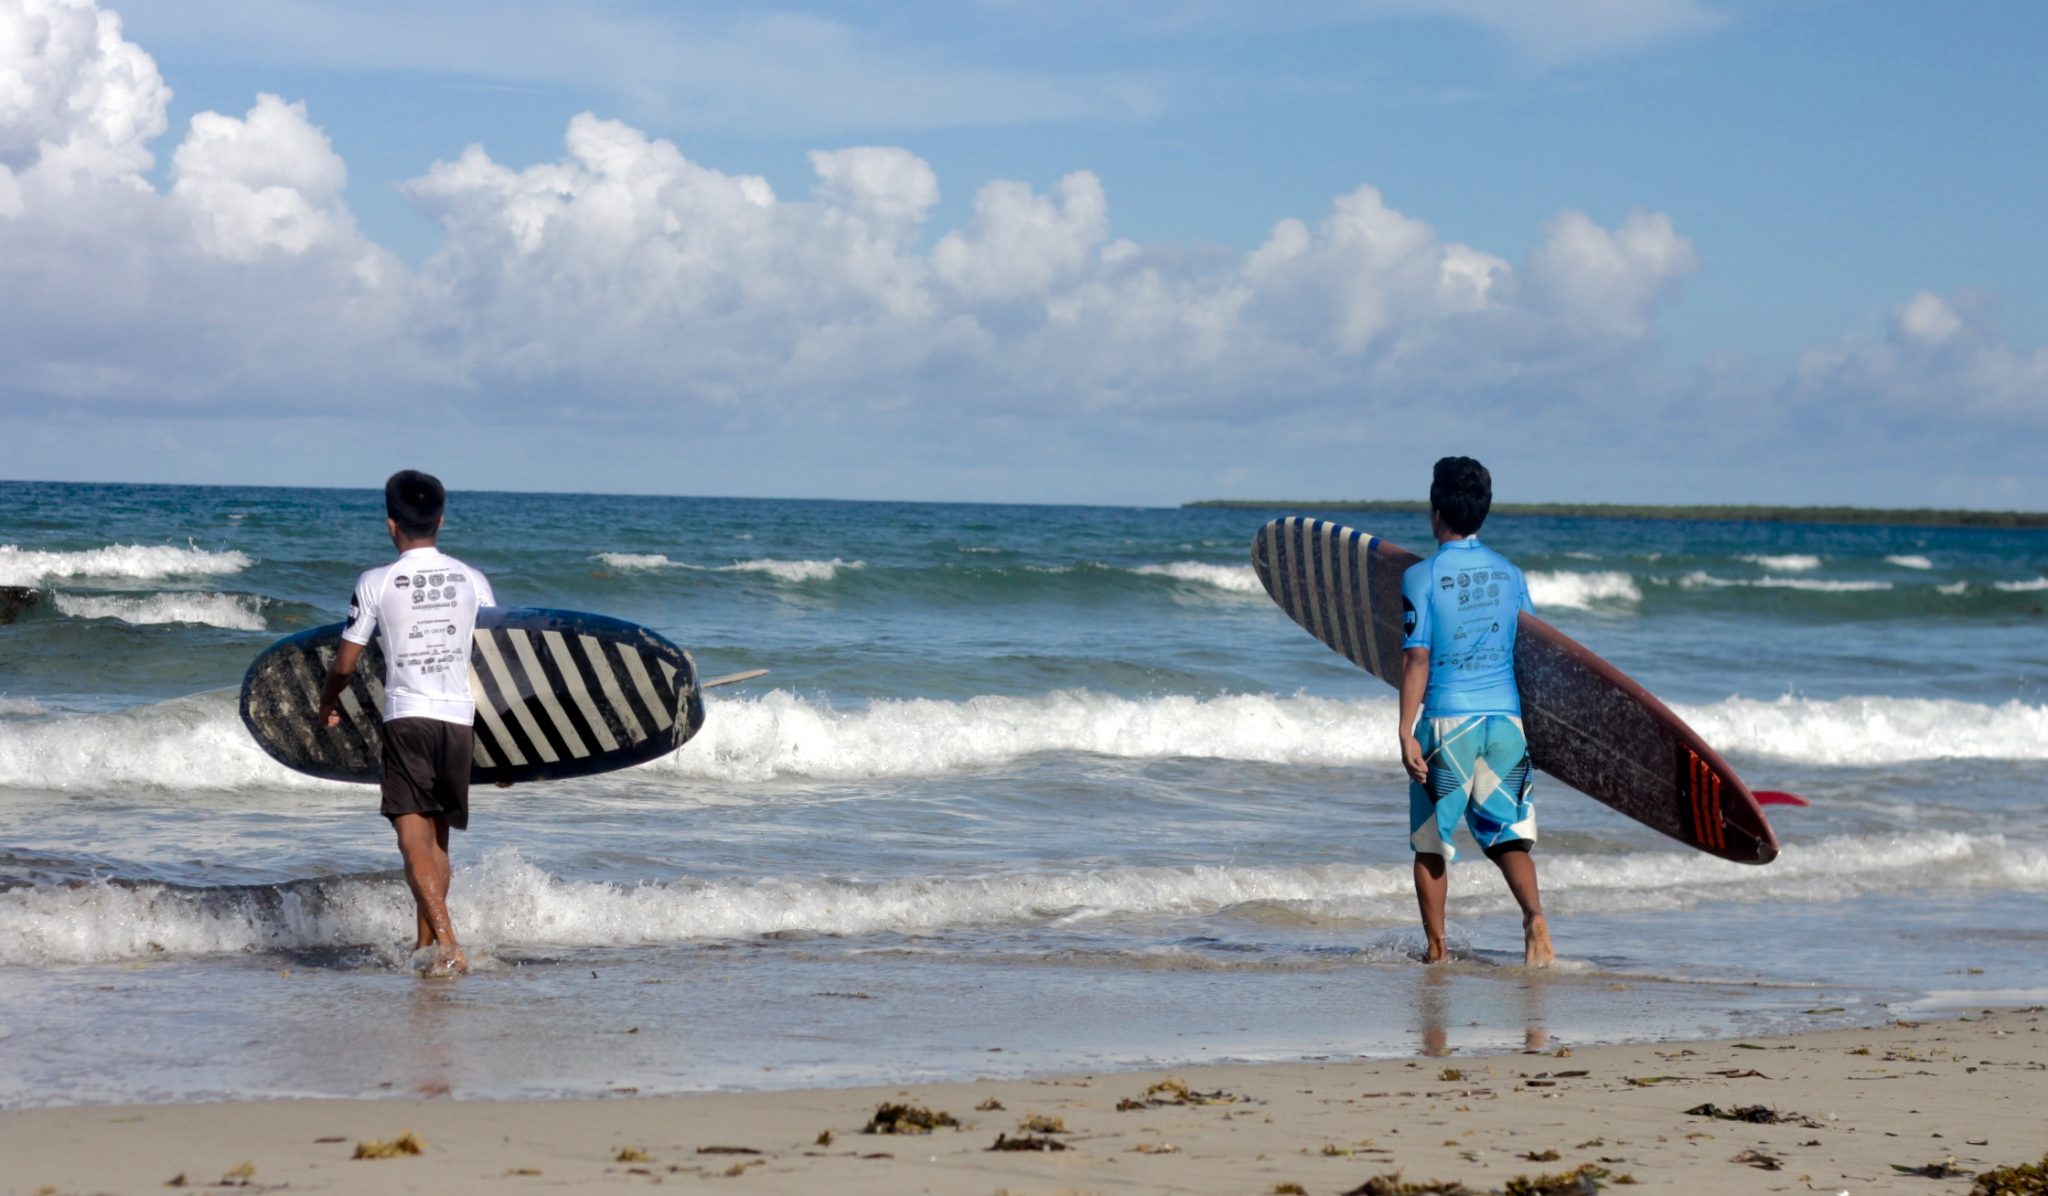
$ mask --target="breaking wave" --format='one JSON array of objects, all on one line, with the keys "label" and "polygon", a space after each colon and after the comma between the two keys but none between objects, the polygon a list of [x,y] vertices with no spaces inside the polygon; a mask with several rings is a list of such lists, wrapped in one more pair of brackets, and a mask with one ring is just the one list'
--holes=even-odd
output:
[{"label": "breaking wave", "polygon": [[[864,881],[812,878],[604,882],[559,877],[505,847],[458,871],[448,904],[467,941],[485,947],[662,945],[797,933],[853,936],[989,926],[1057,927],[1130,917],[1229,915],[1280,906],[1325,922],[1400,923],[1412,917],[1412,879],[1407,866],[1365,865],[1118,867]],[[411,934],[411,905],[401,878],[385,873],[261,885],[199,887],[121,880],[39,884],[0,891],[0,966],[378,945]],[[1767,873],[1692,852],[1546,856],[1544,893],[1560,910],[1628,912],[1685,908],[1705,903],[1822,902],[1917,890],[1938,879],[1943,886],[2031,891],[2048,887],[2048,851],[2008,844],[2003,836],[1930,832],[1905,835],[1836,837],[1790,846]],[[1481,914],[1508,901],[1479,869],[1456,869],[1451,884],[1461,907]]]},{"label": "breaking wave", "polygon": [[1164,576],[1180,581],[1205,585],[1236,594],[1264,596],[1265,590],[1251,566],[1229,566],[1190,561],[1181,561],[1172,563],[1140,566],[1130,571],[1140,576]]},{"label": "breaking wave", "polygon": [[1894,582],[1878,580],[1830,580],[1826,579],[1765,577],[1757,579],[1726,579],[1714,576],[1703,571],[1693,571],[1680,579],[1680,585],[1686,588],[1697,589],[1737,588],[1784,589],[1821,593],[1877,592],[1893,590]]},{"label": "breaking wave", "polygon": [[597,554],[596,559],[616,569],[628,571],[647,571],[674,569],[702,572],[765,574],[781,582],[796,583],[833,580],[841,570],[866,568],[864,562],[834,558],[828,561],[763,559],[747,560],[724,566],[705,566],[676,561],[663,554],[644,554],[607,552]]},{"label": "breaking wave", "polygon": [[60,592],[54,595],[54,603],[61,614],[80,619],[114,619],[131,624],[148,625],[180,623],[206,625],[232,630],[263,631],[267,626],[262,611],[268,600],[256,595],[227,593],[170,591],[141,596],[76,594]]},{"label": "breaking wave", "polygon": [[0,545],[0,585],[34,586],[43,581],[77,578],[156,580],[173,577],[233,574],[253,565],[254,559],[238,551],[213,552],[190,546],[111,545],[103,548],[75,551],[25,550],[14,544]]},{"label": "breaking wave", "polygon": [[[1128,698],[1076,689],[1035,696],[984,696],[961,701],[898,698],[845,709],[778,690],[761,696],[721,701],[702,732],[682,751],[619,775],[749,784],[787,778],[832,781],[924,777],[1001,769],[1040,754],[1088,754],[1121,759],[1210,759],[1290,766],[1395,766],[1394,696],[1348,699],[1254,694]],[[199,695],[113,713],[0,722],[0,787],[79,791],[137,787],[212,790],[253,786],[333,790],[336,785],[292,772],[270,760],[241,727],[232,691]],[[1944,759],[2048,760],[2048,707],[1886,697],[1821,700],[1786,697],[1773,700],[1740,699],[1673,709],[1724,753],[1824,765],[1872,767]]]},{"label": "breaking wave", "polygon": [[1819,555],[1803,554],[1746,554],[1737,557],[1736,559],[1756,564],[1766,569],[1794,572],[1810,571],[1819,568],[1823,562]]},{"label": "breaking wave", "polygon": [[1542,571],[1526,574],[1532,602],[1540,614],[1545,608],[1587,610],[1635,604],[1641,601],[1642,593],[1634,578],[1627,574],[1618,572],[1557,572]]}]

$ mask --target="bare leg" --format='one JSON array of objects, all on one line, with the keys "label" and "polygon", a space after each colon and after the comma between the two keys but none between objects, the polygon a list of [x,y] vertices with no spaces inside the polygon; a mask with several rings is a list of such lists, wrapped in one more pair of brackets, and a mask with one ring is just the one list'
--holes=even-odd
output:
[{"label": "bare leg", "polygon": [[1437,963],[1446,959],[1445,926],[1448,881],[1444,857],[1438,854],[1417,853],[1414,858],[1414,877],[1419,907],[1426,939],[1425,963]]},{"label": "bare leg", "polygon": [[1536,870],[1533,860],[1527,850],[1512,850],[1493,853],[1494,858],[1523,914],[1525,938],[1525,967],[1545,967],[1554,961],[1554,954],[1542,908]]},{"label": "bare leg", "polygon": [[392,819],[408,885],[414,896],[418,918],[425,940],[420,945],[436,945],[443,951],[447,968],[456,972],[466,971],[466,958],[458,943],[446,907],[446,896],[451,876],[451,868],[446,850],[447,828],[445,821],[418,814],[399,814]]}]

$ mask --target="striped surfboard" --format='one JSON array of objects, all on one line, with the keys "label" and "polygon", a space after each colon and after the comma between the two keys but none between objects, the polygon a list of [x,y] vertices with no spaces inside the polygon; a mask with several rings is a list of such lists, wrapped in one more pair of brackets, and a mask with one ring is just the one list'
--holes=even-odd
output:
[{"label": "striped surfboard", "polygon": [[[1662,703],[1615,667],[1538,617],[1519,615],[1515,663],[1531,760],[1538,768],[1629,817],[1702,851],[1739,863],[1769,863],[1780,848],[1757,799],[1719,755]],[[1290,618],[1322,643],[1391,685],[1399,686],[1404,641],[1401,575],[1421,558],[1383,539],[1324,520],[1294,517],[1272,521],[1254,535],[1251,562],[1266,591]]]},{"label": "striped surfboard", "polygon": [[[705,715],[696,668],[688,653],[650,629],[606,616],[540,608],[487,608],[479,612],[470,665],[470,685],[476,704],[473,782],[520,782],[587,775],[637,765],[676,750],[700,729]],[[340,703],[342,722],[332,729],[317,724],[316,709],[327,669],[341,643],[339,623],[295,634],[274,644],[252,663],[242,683],[240,709],[245,727],[270,756],[294,770],[334,780],[375,783],[380,773],[384,661],[379,643],[368,646]]]}]

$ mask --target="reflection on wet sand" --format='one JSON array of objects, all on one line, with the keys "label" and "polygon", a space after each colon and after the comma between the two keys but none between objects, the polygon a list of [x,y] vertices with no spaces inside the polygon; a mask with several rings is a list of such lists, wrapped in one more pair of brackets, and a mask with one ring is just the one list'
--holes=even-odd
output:
[{"label": "reflection on wet sand", "polygon": [[[1453,969],[1440,965],[1425,968],[1417,1003],[1422,1054],[1426,1057],[1442,1057],[1455,1052],[1449,1041],[1450,1025],[1487,1026],[1486,1020],[1454,1016],[1460,987],[1471,993],[1475,985],[1459,985]],[[1496,1019],[1495,1030],[1504,1006],[1513,1006],[1515,1015],[1524,1027],[1524,1051],[1543,1051],[1549,1043],[1548,1000],[1551,978],[1542,972],[1532,972],[1526,981],[1517,987],[1513,996],[1506,996],[1489,985],[1482,998],[1485,1009]]]}]

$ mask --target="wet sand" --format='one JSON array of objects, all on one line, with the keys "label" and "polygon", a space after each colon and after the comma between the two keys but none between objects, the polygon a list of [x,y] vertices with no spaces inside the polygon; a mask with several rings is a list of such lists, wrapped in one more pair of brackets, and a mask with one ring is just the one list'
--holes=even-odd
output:
[{"label": "wet sand", "polygon": [[[1629,1192],[1964,1192],[1985,1168],[2041,1162],[2048,1149],[2048,1013],[2034,1008],[1780,1038],[1554,1049],[1493,1056],[1306,1062],[905,1086],[528,1102],[279,1100],[201,1105],[101,1106],[0,1112],[0,1180],[6,1193],[164,1191],[166,1185],[253,1190],[481,1192],[663,1184],[771,1192],[1024,1194],[1081,1192],[1372,1193],[1379,1176],[1503,1191],[1513,1179],[1579,1171]],[[887,1103],[943,1111],[962,1124],[914,1136],[860,1131]],[[359,1144],[393,1141],[409,1131],[421,1153],[357,1160]],[[1022,1136],[1063,1150],[990,1150],[997,1140]]]}]

